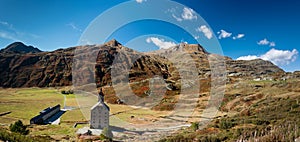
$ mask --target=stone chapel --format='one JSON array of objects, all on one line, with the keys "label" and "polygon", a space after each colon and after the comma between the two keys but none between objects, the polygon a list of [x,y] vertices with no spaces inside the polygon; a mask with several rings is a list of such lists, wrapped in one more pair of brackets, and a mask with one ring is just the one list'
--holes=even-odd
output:
[{"label": "stone chapel", "polygon": [[110,108],[105,104],[104,99],[104,95],[101,87],[98,97],[98,102],[91,108],[91,112],[90,127],[92,129],[102,129],[106,127],[108,128],[109,126],[109,116]]}]

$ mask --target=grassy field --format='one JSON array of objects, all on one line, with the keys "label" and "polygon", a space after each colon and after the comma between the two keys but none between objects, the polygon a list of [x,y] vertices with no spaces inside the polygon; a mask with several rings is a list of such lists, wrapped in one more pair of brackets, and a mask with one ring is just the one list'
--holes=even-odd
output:
[{"label": "grassy field", "polygon": [[[8,128],[8,126],[18,120],[22,120],[24,124],[28,125],[31,118],[39,114],[40,111],[48,107],[53,106],[60,104],[63,108],[64,102],[64,96],[66,99],[65,105],[71,107],[75,109],[68,111],[61,116],[61,121],[60,125],[33,125],[29,127],[30,131],[30,135],[35,136],[49,136],[57,140],[66,139],[71,140],[76,138],[75,132],[82,127],[88,126],[88,124],[84,125],[80,125],[76,128],[72,128],[76,122],[87,121],[79,108],[77,103],[76,96],[72,94],[66,95],[61,94],[61,90],[67,89],[65,88],[19,88],[17,89],[0,89],[0,113],[2,113],[10,111],[11,113],[0,117],[0,123],[1,127]],[[119,122],[124,122],[136,124],[142,124],[149,123],[161,116],[167,115],[167,112],[159,111],[155,111],[148,109],[135,108],[125,105],[109,104],[111,112],[110,124],[114,126],[119,126],[123,125]]]},{"label": "grassy field", "polygon": [[55,89],[49,89],[31,88],[28,88],[24,89],[0,89],[0,103],[1,105],[0,110],[1,114],[3,112],[11,111],[11,113],[7,115],[0,117],[0,123],[3,124],[9,124],[12,122],[21,119],[25,124],[29,124],[29,120],[34,116],[38,114],[39,112],[47,107],[52,106],[54,106],[58,104],[63,104],[63,96]]},{"label": "grassy field", "polygon": [[[53,106],[59,104],[63,106],[64,102],[64,96],[61,94],[59,89],[51,88],[22,88],[18,89],[0,89],[0,102],[1,106],[0,109],[0,113],[11,111],[11,113],[7,115],[0,117],[0,124],[6,128],[12,123],[18,120],[22,120],[24,124],[29,124],[30,119],[35,116],[38,115],[40,111],[48,107]],[[35,135],[50,136],[55,139],[60,139],[64,137],[68,137],[75,138],[75,133],[76,129],[72,128],[73,123],[62,123],[59,125],[48,125],[38,126],[34,125],[29,127],[30,131],[30,135]],[[83,118],[79,110],[70,111],[65,113],[62,118],[61,117],[62,122],[72,120],[81,119]],[[67,100],[66,105],[75,105],[76,107],[75,96],[73,95],[66,95]]]}]

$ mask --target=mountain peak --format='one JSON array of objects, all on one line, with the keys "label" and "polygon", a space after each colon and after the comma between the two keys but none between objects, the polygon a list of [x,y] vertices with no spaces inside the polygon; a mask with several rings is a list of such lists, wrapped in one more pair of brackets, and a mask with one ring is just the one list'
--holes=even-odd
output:
[{"label": "mountain peak", "polygon": [[105,45],[114,46],[119,46],[123,45],[119,43],[116,39],[113,39],[105,43]]},{"label": "mountain peak", "polygon": [[195,52],[196,51],[204,53],[209,53],[199,44],[185,44],[185,49],[189,51],[194,51]]},{"label": "mountain peak", "polygon": [[190,52],[197,52],[206,53],[204,54],[209,53],[199,44],[194,44],[180,43],[180,44],[171,48],[171,50],[176,50],[174,51],[183,50]]},{"label": "mountain peak", "polygon": [[5,48],[0,51],[0,52],[5,53],[3,52],[7,53],[11,53],[9,52],[16,53],[34,53],[43,52],[37,48],[36,48],[32,46],[28,46],[21,42],[15,42],[9,45]]}]

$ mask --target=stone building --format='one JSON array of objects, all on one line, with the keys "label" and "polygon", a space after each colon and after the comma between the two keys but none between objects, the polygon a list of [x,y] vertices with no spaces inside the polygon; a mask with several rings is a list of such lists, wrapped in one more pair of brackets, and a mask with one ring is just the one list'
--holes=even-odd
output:
[{"label": "stone building", "polygon": [[90,128],[93,129],[102,129],[106,127],[108,128],[109,126],[109,114],[110,108],[105,104],[104,99],[104,95],[101,87],[98,97],[98,101],[91,109],[91,113]]}]

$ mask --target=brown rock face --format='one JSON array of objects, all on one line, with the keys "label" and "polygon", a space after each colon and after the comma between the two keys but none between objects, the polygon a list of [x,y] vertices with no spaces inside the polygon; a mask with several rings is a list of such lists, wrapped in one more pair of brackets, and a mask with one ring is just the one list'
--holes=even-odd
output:
[{"label": "brown rock face", "polygon": [[1,62],[0,73],[1,76],[0,81],[0,87],[31,87],[35,86],[39,87],[58,86],[64,86],[71,85],[71,69],[72,57],[73,55],[72,50],[68,49],[69,50],[59,50],[52,52],[47,52],[23,54],[18,54],[14,53],[10,54],[0,54],[0,64]]},{"label": "brown rock face", "polygon": [[[123,46],[115,40],[113,40],[103,45],[91,45],[67,48],[68,49],[61,49],[51,52],[40,52],[40,50],[33,50],[31,47],[29,51],[19,52],[11,52],[14,46],[1,50],[0,55],[0,87],[31,87],[35,86],[39,87],[64,86],[72,85],[72,66],[75,48],[87,49],[92,48],[98,49],[94,55],[97,56],[94,70],[90,70],[91,74],[80,74],[80,78],[76,81],[83,81],[95,72],[95,81],[98,87],[112,84],[111,83],[111,67],[117,57],[121,57],[122,64],[117,64],[120,68],[123,66],[130,66],[129,71],[127,72],[130,82],[137,82],[151,78],[156,75],[163,77],[166,82],[170,83],[171,87],[179,89],[178,87],[180,83],[180,76],[178,71],[178,67],[184,66],[190,63],[192,61],[186,61],[182,56],[176,53],[184,52],[189,53],[191,59],[197,68],[198,75],[194,77],[205,78],[209,78],[211,70],[210,68],[212,64],[209,59],[211,57],[218,56],[207,53],[204,48],[196,44],[192,45],[184,44],[180,46],[176,46],[167,50],[162,50],[150,53],[140,53]],[[271,76],[276,73],[284,73],[284,71],[271,63],[271,62],[261,60],[245,61],[236,61],[229,58],[225,57],[226,66],[227,70],[226,72],[232,76],[237,77],[254,78],[262,76]],[[120,74],[127,73],[120,71]],[[125,53],[120,51],[126,51],[126,55]],[[174,63],[174,60],[179,62]],[[21,45],[19,42],[17,46]],[[169,57],[168,55],[173,55]]]}]

